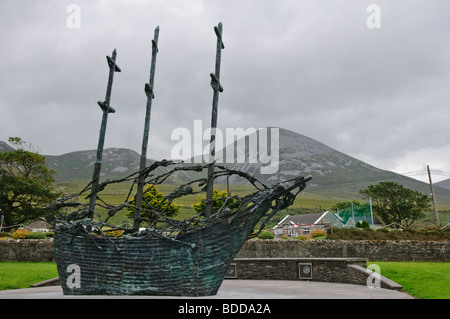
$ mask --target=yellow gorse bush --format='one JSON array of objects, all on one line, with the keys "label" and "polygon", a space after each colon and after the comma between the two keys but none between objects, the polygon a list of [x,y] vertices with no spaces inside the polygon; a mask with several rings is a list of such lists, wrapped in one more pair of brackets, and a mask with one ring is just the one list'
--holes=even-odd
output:
[{"label": "yellow gorse bush", "polygon": [[320,229],[316,229],[314,230],[310,233],[310,237],[313,238],[324,236],[328,235],[327,234],[324,230]]},{"label": "yellow gorse bush", "polygon": [[30,231],[26,229],[17,229],[11,236],[11,238],[16,239],[23,239],[27,238],[31,231]]}]

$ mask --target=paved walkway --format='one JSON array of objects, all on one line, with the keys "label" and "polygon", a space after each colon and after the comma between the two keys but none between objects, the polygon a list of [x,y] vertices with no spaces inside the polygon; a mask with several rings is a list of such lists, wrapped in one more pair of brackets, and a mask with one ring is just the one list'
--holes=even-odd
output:
[{"label": "paved walkway", "polygon": [[[217,295],[206,297],[193,297],[196,299],[414,299],[410,295],[398,291],[381,288],[371,288],[361,285],[357,285],[334,283],[330,283],[311,281],[286,281],[244,280],[225,280],[219,290]],[[106,299],[121,298],[158,299],[177,298],[175,297],[137,296],[64,296],[60,286],[51,286],[47,287],[31,288],[0,291],[0,299],[55,299],[78,298],[85,298],[94,299],[99,298]],[[185,297],[178,297],[184,299],[188,299]]]}]

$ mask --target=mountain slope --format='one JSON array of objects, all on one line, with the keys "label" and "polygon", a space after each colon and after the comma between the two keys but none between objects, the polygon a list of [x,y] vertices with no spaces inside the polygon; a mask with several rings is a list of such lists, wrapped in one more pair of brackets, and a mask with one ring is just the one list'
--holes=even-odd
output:
[{"label": "mountain slope", "polygon": [[[235,142],[231,163],[222,164],[232,169],[241,170],[254,176],[263,183],[272,184],[299,176],[306,176],[311,175],[313,179],[308,184],[305,192],[331,198],[360,200],[359,190],[363,189],[372,184],[376,184],[382,181],[395,181],[407,187],[427,194],[431,193],[428,184],[402,175],[380,169],[347,155],[306,136],[281,128],[269,128],[268,133],[273,129],[277,129],[279,134],[279,147],[273,152],[270,146],[267,153],[273,165],[278,165],[278,170],[270,174],[265,174],[261,168],[265,166],[260,161],[250,164],[248,159],[254,149],[248,146],[251,139],[259,141],[261,132],[257,132],[245,137],[246,143]],[[80,181],[89,181],[92,177],[96,154],[95,150],[73,152],[57,156],[45,156],[47,166],[56,171],[55,178],[57,182]],[[102,165],[102,179],[123,177],[138,171],[140,154],[129,149],[119,148],[104,149]],[[443,182],[436,183],[435,191],[439,204],[450,205],[450,193],[443,186],[447,185]],[[182,182],[206,176],[206,172],[194,173],[195,176],[180,172],[175,177]],[[246,161],[242,163],[237,162],[237,149],[239,144],[244,146]],[[232,184],[241,184],[246,182],[239,177],[233,177],[228,181]],[[223,152],[223,158],[232,150],[229,145]],[[278,148],[279,153],[279,162],[277,162],[276,152]],[[222,179],[217,182],[224,184],[226,180]],[[269,144],[273,136],[268,136]],[[147,165],[154,161],[148,160]],[[165,172],[168,168],[161,168]]]},{"label": "mountain slope", "polygon": [[434,186],[437,186],[445,189],[450,190],[450,179],[447,179],[436,183],[434,183]]},{"label": "mountain slope", "polygon": [[[92,177],[94,166],[96,159],[96,150],[86,150],[73,152],[57,156],[46,156],[46,164],[48,168],[52,169],[56,172],[54,176],[57,182],[74,181],[78,180],[89,181]],[[139,165],[140,155],[133,150],[121,148],[108,148],[103,151],[101,175],[103,179],[107,178],[122,177],[131,174],[139,169]]]},{"label": "mountain slope", "polygon": [[[279,170],[273,174],[262,174],[261,167],[265,166],[259,162],[255,164],[243,163],[227,164],[230,168],[244,171],[251,174],[264,183],[271,184],[299,176],[306,176],[310,175],[314,178],[308,183],[306,192],[319,194],[334,197],[360,199],[359,190],[363,189],[372,184],[376,184],[382,181],[392,181],[397,182],[409,188],[428,194],[430,190],[428,184],[396,173],[380,169],[347,155],[308,137],[282,128],[278,128],[279,136]],[[450,196],[441,189],[436,189],[436,195],[440,200],[450,204]],[[230,183],[241,183],[238,177],[230,179]],[[248,158],[249,149],[246,144],[246,153]],[[258,140],[260,132],[256,133]],[[252,137],[247,137],[248,142]],[[235,152],[237,143],[235,142]]]},{"label": "mountain slope", "polygon": [[0,152],[14,151],[15,149],[6,143],[7,142],[0,141]]},{"label": "mountain slope", "polygon": [[[252,170],[256,177],[262,181],[271,184],[302,175],[312,175],[314,179],[310,184],[317,186],[331,185],[338,182],[340,183],[361,178],[367,179],[367,177],[379,176],[383,171],[335,150],[315,140],[303,135],[281,128],[273,128],[278,129],[279,135],[279,166],[278,171],[273,174],[264,174],[261,168],[265,166],[259,162],[250,168],[248,164],[242,163],[237,163],[232,166],[233,169]],[[260,137],[258,131],[258,142]]]}]

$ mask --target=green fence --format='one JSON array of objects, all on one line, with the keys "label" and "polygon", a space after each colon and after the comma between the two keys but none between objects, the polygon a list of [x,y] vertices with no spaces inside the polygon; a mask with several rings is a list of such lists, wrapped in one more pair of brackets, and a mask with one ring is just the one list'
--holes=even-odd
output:
[{"label": "green fence", "polygon": [[373,217],[371,211],[370,203],[366,203],[364,204],[354,204],[350,207],[345,209],[341,209],[336,212],[342,220],[342,224],[346,227],[354,227],[359,222],[366,221],[371,228],[373,225]]}]

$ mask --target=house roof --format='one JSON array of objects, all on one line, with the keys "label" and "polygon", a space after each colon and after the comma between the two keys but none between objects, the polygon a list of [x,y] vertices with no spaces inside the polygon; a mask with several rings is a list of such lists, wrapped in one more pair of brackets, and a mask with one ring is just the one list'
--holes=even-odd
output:
[{"label": "house roof", "polygon": [[280,227],[283,225],[295,224],[298,225],[309,225],[318,222],[325,213],[314,213],[310,214],[292,215],[288,215],[276,225],[276,227]]},{"label": "house roof", "polygon": [[[333,225],[333,218],[344,225],[348,222],[348,220],[344,220],[336,214],[333,214],[328,211],[322,213],[303,214],[297,215],[288,215],[277,224],[274,228],[287,226],[300,225],[305,225],[322,224],[322,218],[328,214],[327,222]],[[373,217],[374,225],[383,224],[375,217]],[[365,218],[359,218],[355,216],[355,222],[357,222]],[[370,217],[366,217],[365,221],[368,221],[371,225],[371,219],[369,222]]]},{"label": "house roof", "polygon": [[28,228],[45,229],[49,229],[53,226],[47,222],[43,220],[39,219],[39,220],[34,221],[27,225],[25,226]]},{"label": "house roof", "polygon": [[[355,216],[355,218],[350,217],[346,222],[347,223],[350,221],[348,220],[352,220],[356,223],[364,220],[370,224],[372,224],[372,220],[370,216],[360,217],[362,216]],[[383,223],[378,219],[374,216],[373,217],[373,224],[376,225],[383,225]]]}]

